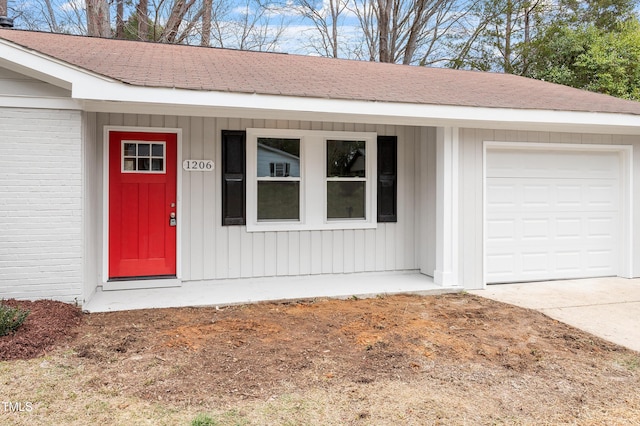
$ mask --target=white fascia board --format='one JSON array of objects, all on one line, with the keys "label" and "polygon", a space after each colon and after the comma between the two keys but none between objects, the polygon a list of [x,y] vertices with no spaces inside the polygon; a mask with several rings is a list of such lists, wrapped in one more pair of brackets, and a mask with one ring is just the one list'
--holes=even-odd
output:
[{"label": "white fascia board", "polygon": [[17,108],[46,109],[75,110],[82,110],[82,106],[81,102],[68,98],[37,97],[17,96],[0,96],[0,107]]},{"label": "white fascia board", "polygon": [[[98,86],[95,82],[90,85],[74,85],[73,98],[86,100],[86,109],[98,112],[141,112],[142,108],[147,113],[167,113],[185,115],[220,115],[230,117],[277,118],[348,122],[381,123],[408,125],[454,125],[458,127],[515,128],[530,130],[547,130],[627,134],[640,134],[640,116],[628,114],[520,109],[416,104],[296,97],[290,96],[267,95],[131,86],[120,83],[103,83]],[[128,110],[127,104],[133,108]]]},{"label": "white fascia board", "polygon": [[38,52],[23,47],[6,40],[0,39],[0,66],[4,67],[11,70],[71,91],[76,84],[81,83],[87,85],[111,82],[116,81],[64,62]]}]

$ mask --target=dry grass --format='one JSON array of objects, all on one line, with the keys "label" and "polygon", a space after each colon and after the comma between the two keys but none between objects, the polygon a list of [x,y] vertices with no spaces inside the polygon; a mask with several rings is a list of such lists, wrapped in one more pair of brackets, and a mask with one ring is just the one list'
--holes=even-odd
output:
[{"label": "dry grass", "polygon": [[470,425],[482,424],[529,425],[561,424],[598,425],[640,425],[640,354],[617,347],[533,312],[466,295],[418,298],[398,296],[369,300],[331,301],[297,304],[264,304],[220,310],[204,309],[159,310],[97,315],[86,317],[76,340],[38,359],[0,362],[1,401],[30,403],[31,412],[9,412],[0,405],[0,424],[31,425],[143,425],[188,425],[198,418],[201,425]]}]

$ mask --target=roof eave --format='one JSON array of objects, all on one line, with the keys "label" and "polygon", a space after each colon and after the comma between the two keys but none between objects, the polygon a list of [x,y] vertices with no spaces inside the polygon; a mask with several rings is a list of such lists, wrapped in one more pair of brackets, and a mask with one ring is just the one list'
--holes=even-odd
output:
[{"label": "roof eave", "polygon": [[218,116],[234,118],[276,119],[345,122],[425,126],[443,126],[529,130],[540,130],[591,133],[640,134],[640,115],[616,113],[544,110],[466,106],[435,105],[313,98],[305,97],[186,90],[180,89],[140,87],[116,83],[106,83],[97,85],[93,82],[90,86],[76,85],[73,91],[74,98],[83,100],[85,108],[92,111],[146,113],[183,115]]},{"label": "roof eave", "polygon": [[93,84],[97,82],[103,82],[113,83],[117,81],[51,57],[31,49],[26,48],[10,41],[0,38],[0,66],[25,75],[54,85],[68,90],[72,90],[73,86],[78,83]]},{"label": "roof eave", "polygon": [[184,115],[215,116],[246,118],[324,121],[425,126],[442,126],[593,133],[640,134],[640,115],[629,114],[501,108],[491,108],[475,106],[434,105],[350,100],[242,93],[203,91],[156,87],[142,87],[115,80],[48,56],[6,40],[0,39],[0,66],[47,82],[72,91],[72,101],[79,102],[86,111]]}]

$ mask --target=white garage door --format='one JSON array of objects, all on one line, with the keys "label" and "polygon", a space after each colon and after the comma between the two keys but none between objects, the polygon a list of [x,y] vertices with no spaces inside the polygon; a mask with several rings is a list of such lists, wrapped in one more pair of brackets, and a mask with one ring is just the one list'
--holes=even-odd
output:
[{"label": "white garage door", "polygon": [[618,270],[618,238],[620,230],[620,158],[617,152],[584,152],[489,149],[486,158],[486,253],[487,283],[511,282],[605,276],[617,275]]}]

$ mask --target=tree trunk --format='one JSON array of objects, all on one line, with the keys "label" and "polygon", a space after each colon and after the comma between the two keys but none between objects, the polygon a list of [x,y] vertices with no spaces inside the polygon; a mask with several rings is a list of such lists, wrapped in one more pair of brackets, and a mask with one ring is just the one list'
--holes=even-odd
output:
[{"label": "tree trunk", "polygon": [[530,52],[531,46],[531,17],[534,13],[540,1],[536,1],[530,8],[526,8],[525,12],[524,35],[524,47],[522,61],[522,65],[520,73],[522,75],[528,75],[529,63]]},{"label": "tree trunk", "polygon": [[138,31],[138,39],[143,40],[148,40],[149,31],[148,14],[148,0],[140,0],[137,7]]},{"label": "tree trunk", "polygon": [[338,19],[340,12],[340,0],[330,0],[331,13],[332,25],[332,34],[331,41],[332,53],[334,58],[338,58]]},{"label": "tree trunk", "polygon": [[0,17],[7,17],[8,10],[8,6],[7,5],[8,1],[6,0],[0,0]]},{"label": "tree trunk", "polygon": [[[51,4],[51,0],[45,0],[45,5],[47,9],[49,25],[50,25],[51,31],[56,33],[60,32],[57,22],[55,12]],[[0,16],[2,16],[1,13]]]},{"label": "tree trunk", "polygon": [[103,37],[107,38],[111,36],[109,6],[106,0],[86,0],[87,26],[87,31],[89,36],[98,37]]},{"label": "tree trunk", "polygon": [[414,6],[415,18],[409,30],[402,64],[409,65],[412,60],[417,47],[417,40],[420,32],[424,30],[425,21],[424,23],[425,6],[426,0],[417,0]]},{"label": "tree trunk", "polygon": [[512,74],[513,72],[511,60],[511,54],[512,48],[511,44],[512,28],[512,16],[514,7],[512,2],[509,0],[507,1],[506,20],[505,33],[504,56],[504,63],[503,67],[506,74]]},{"label": "tree trunk", "polygon": [[186,14],[196,1],[194,0],[176,0],[173,6],[165,28],[160,38],[160,41],[166,43],[175,43],[178,34],[179,28]]},{"label": "tree trunk", "polygon": [[210,46],[212,19],[212,8],[213,0],[203,0],[202,27],[201,46]]},{"label": "tree trunk", "polygon": [[124,20],[123,16],[124,12],[124,0],[116,0],[116,38],[120,39],[124,39]]},{"label": "tree trunk", "polygon": [[392,0],[378,0],[378,12],[379,42],[379,62],[393,62],[392,56],[390,51],[389,40],[390,33],[389,28],[392,3]]}]

